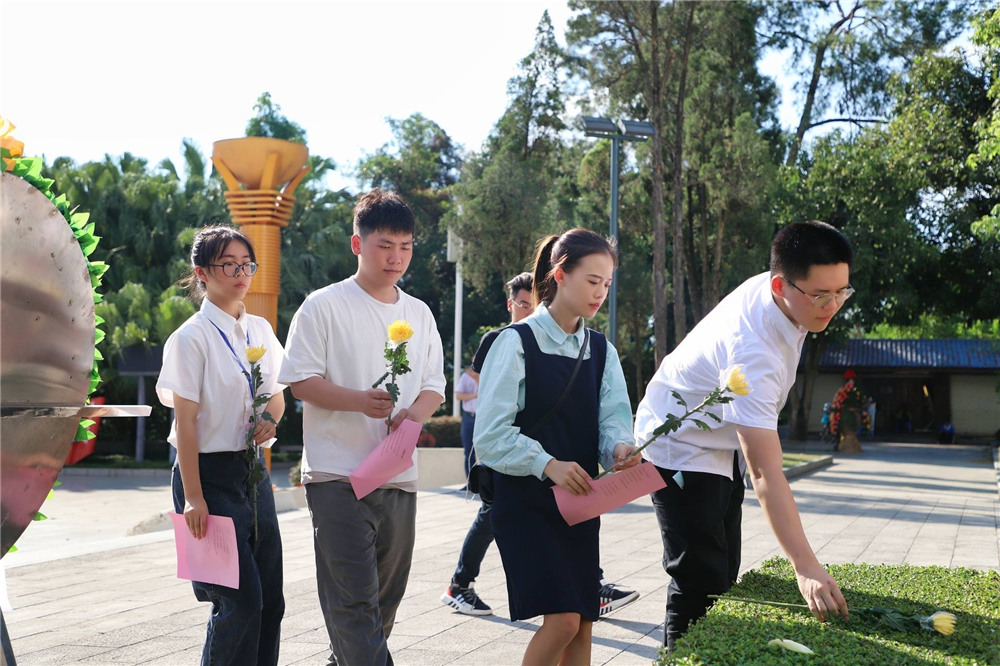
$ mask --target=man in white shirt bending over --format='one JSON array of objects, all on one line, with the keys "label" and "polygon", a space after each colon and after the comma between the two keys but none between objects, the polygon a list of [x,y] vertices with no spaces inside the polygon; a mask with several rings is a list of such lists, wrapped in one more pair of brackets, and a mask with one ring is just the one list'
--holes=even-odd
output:
[{"label": "man in white shirt bending over", "polygon": [[820,221],[787,225],[776,235],[771,248],[770,271],[750,278],[719,303],[661,363],[636,412],[635,441],[646,442],[668,413],[681,414],[685,411],[672,395],[675,390],[691,405],[697,404],[718,385],[725,368],[741,363],[753,392],[712,408],[721,421],[709,433],[688,422],[672,434],[664,435],[644,450],[643,456],[656,465],[668,486],[652,495],[664,547],[663,566],[671,578],[667,596],[664,644],[670,651],[691,622],[703,616],[712,602],[706,596],[725,593],[736,581],[740,568],[743,471],[748,467],[756,495],[778,541],[796,572],[799,588],[814,615],[821,620],[834,615],[847,617],[847,604],[837,584],[818,561],[805,536],[793,496],[783,473],[781,444],[777,432],[778,415],[793,384],[805,336],[822,331],[854,291],[849,282],[853,251],[847,239],[833,227]]},{"label": "man in white shirt bending over", "polygon": [[[357,199],[351,248],[359,261],[356,275],[309,294],[291,322],[280,378],[304,404],[302,479],[313,524],[319,598],[331,643],[331,664],[342,666],[382,666],[393,663],[386,643],[407,584],[414,543],[417,477],[415,465],[358,501],[348,478],[385,436],[387,422],[394,429],[405,419],[423,423],[444,400],[445,381],[441,340],[429,306],[395,286],[409,266],[413,249],[414,218],[410,209],[397,194],[375,189]],[[387,391],[370,387],[385,371],[384,348],[390,323],[405,319],[414,330],[406,348],[410,371],[395,378],[400,392],[396,411]]]}]

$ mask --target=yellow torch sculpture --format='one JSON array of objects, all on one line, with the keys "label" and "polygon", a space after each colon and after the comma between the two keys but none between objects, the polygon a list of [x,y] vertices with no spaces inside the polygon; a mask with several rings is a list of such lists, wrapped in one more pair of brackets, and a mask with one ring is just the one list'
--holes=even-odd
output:
[{"label": "yellow torch sculpture", "polygon": [[[266,318],[276,332],[278,296],[280,292],[281,242],[281,229],[288,225],[295,201],[293,192],[311,168],[307,164],[308,148],[303,144],[267,137],[245,137],[214,142],[212,160],[228,189],[225,195],[231,218],[253,242],[259,267],[245,300],[247,312]],[[265,458],[270,470],[270,449],[265,449]]]},{"label": "yellow torch sculpture", "polygon": [[260,268],[245,299],[246,311],[266,318],[276,331],[277,317],[277,301],[280,290],[280,264],[281,228],[287,226],[294,206],[294,191],[309,170],[307,163],[308,151],[306,145],[278,139],[261,137],[248,137],[214,142],[212,161],[229,189],[225,194],[232,221],[253,241]]}]

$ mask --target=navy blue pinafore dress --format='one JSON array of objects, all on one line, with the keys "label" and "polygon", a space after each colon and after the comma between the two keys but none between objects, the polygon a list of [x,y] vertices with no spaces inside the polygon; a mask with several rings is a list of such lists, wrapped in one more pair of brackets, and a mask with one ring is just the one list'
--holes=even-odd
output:
[{"label": "navy blue pinafore dress", "polygon": [[[494,471],[494,500],[491,514],[495,537],[506,574],[511,621],[515,621],[553,613],[578,613],[586,620],[597,621],[599,614],[599,517],[570,527],[559,513],[552,490],[554,482],[532,476],[511,476]],[[517,414],[514,424],[540,442],[545,451],[560,461],[575,461],[593,477],[598,473],[599,399],[607,348],[605,336],[590,330],[590,358],[583,361],[571,392],[558,411],[536,429],[531,430],[551,409],[564,391],[578,359],[542,353],[531,329],[525,323],[511,326],[521,337],[525,360],[525,408]]]}]

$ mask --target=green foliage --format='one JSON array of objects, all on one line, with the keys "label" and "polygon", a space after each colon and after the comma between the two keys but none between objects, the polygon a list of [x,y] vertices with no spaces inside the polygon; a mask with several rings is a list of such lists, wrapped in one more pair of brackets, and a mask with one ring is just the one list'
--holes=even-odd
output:
[{"label": "green foliage", "polygon": [[864,333],[863,337],[867,339],[1000,339],[1000,319],[967,322],[952,318],[944,318],[931,313],[921,313],[916,322],[911,325],[897,325],[885,323],[878,323]]},{"label": "green foliage", "polygon": [[[839,584],[851,608],[897,608],[902,614],[927,616],[938,610],[950,611],[958,617],[955,634],[948,636],[926,631],[902,631],[884,626],[872,627],[866,619],[852,612],[849,620],[834,619],[821,624],[806,611],[719,601],[677,644],[676,652],[657,663],[683,665],[754,663],[759,664],[859,664],[904,666],[936,663],[961,664],[1000,664],[1000,654],[996,649],[1000,609],[995,602],[1000,596],[1000,573],[956,568],[848,564],[827,566]],[[774,558],[746,574],[727,596],[800,604],[801,600],[793,572],[786,560]],[[791,639],[809,647],[817,654],[807,657],[768,646],[768,641],[777,638]]]},{"label": "green foliage", "polygon": [[300,143],[306,143],[306,132],[299,124],[292,121],[282,114],[280,105],[273,102],[269,92],[263,92],[259,97],[253,108],[254,116],[248,121],[245,132],[247,137],[270,137]]},{"label": "green foliage", "polygon": [[[976,121],[979,142],[976,150],[968,157],[969,167],[989,169],[994,175],[994,183],[999,179],[996,174],[1000,167],[1000,104],[1000,6],[983,12],[974,22],[973,42],[980,47],[984,73],[990,82],[988,96],[992,103],[989,112]],[[972,231],[982,238],[991,238],[1000,242],[1000,202],[997,202],[988,212],[973,223]],[[994,202],[999,198],[995,187],[993,191]]]},{"label": "green foliage", "polygon": [[[482,291],[488,290],[498,274],[505,280],[531,267],[535,245],[541,236],[571,228],[572,220],[563,215],[562,194],[573,197],[576,191],[570,186],[568,191],[555,187],[561,175],[568,173],[560,162],[564,148],[560,133],[566,126],[562,118],[566,93],[564,62],[566,55],[557,42],[549,16],[545,11],[537,27],[535,47],[521,62],[517,74],[508,81],[509,104],[480,152],[469,157],[462,173],[462,181],[453,188],[458,206],[445,221],[464,241],[463,271],[469,282]],[[573,181],[562,179],[563,186]]]},{"label": "green foliage", "polygon": [[394,406],[398,401],[400,390],[396,382],[396,376],[411,372],[406,353],[406,341],[396,345],[386,341],[384,352],[384,357],[386,361],[387,372],[373,384],[371,388],[376,388],[388,378],[385,387],[390,394]]}]

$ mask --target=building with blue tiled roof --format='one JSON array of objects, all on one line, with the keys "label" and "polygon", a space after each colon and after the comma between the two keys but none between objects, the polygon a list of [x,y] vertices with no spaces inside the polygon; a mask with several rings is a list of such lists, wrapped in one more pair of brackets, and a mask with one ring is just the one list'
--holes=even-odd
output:
[{"label": "building with blue tiled roof", "polygon": [[864,339],[828,347],[820,359],[820,371],[812,401],[810,429],[818,432],[824,403],[832,400],[836,391],[844,381],[843,373],[852,369],[857,375],[856,383],[876,401],[875,437],[888,439],[894,435],[926,433],[929,438],[934,438],[943,424],[952,423],[959,438],[991,436],[1000,429],[1000,340],[938,339],[925,340],[887,339],[868,340]]}]

